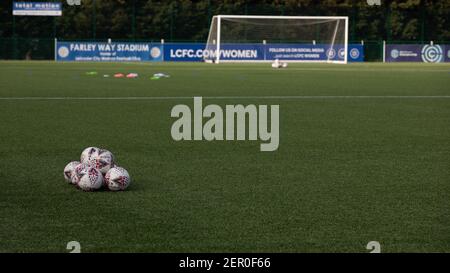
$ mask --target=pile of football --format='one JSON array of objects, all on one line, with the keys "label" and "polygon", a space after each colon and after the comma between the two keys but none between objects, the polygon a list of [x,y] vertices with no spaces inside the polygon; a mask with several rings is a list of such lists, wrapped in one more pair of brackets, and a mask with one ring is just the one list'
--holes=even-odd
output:
[{"label": "pile of football", "polygon": [[82,153],[79,161],[70,162],[64,169],[64,178],[69,183],[84,191],[95,191],[104,188],[113,191],[121,191],[126,189],[130,184],[131,180],[127,170],[121,167],[117,166],[113,155],[110,151],[93,147],[87,147]]}]

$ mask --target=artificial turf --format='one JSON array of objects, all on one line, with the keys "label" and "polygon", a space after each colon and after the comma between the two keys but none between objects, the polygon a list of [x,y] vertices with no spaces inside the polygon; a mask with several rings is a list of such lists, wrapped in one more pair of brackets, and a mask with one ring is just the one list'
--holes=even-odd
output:
[{"label": "artificial turf", "polygon": [[[269,64],[127,63],[0,62],[0,252],[66,252],[67,241],[79,241],[83,252],[367,252],[366,243],[379,240],[383,252],[450,252],[450,64],[351,64],[347,65],[307,64],[290,65],[286,70],[273,70]],[[193,106],[192,96],[203,96],[203,104],[249,104],[280,105],[280,146],[276,152],[259,151],[260,141],[174,141],[169,131],[175,119],[170,116],[171,108],[179,103]],[[105,147],[114,153],[119,164],[128,170],[133,180],[129,190],[122,192],[83,192],[67,184],[63,177],[63,168],[69,161],[78,160],[82,149],[89,146]],[[103,74],[138,72],[138,79],[103,78]],[[149,80],[157,72],[168,73],[170,78]],[[90,71],[98,71],[97,75],[85,75]]]}]

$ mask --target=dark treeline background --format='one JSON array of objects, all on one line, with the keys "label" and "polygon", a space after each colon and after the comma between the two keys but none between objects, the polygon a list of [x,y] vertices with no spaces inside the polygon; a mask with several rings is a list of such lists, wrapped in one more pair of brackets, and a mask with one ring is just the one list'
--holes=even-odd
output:
[{"label": "dark treeline background", "polygon": [[81,0],[81,6],[70,6],[63,0],[63,17],[36,17],[12,16],[12,0],[0,0],[0,38],[37,38],[80,39],[114,39],[159,40],[163,38],[167,41],[205,41],[208,33],[211,17],[217,14],[290,15],[320,15],[324,16],[343,15],[350,17],[349,37],[351,41],[369,40],[406,41],[450,41],[450,0],[415,0],[393,1],[381,0],[381,6],[369,6],[366,0],[325,0],[321,1],[305,0],[263,0],[259,1],[251,0],[222,1],[204,0],[169,0],[165,1],[145,0]]}]

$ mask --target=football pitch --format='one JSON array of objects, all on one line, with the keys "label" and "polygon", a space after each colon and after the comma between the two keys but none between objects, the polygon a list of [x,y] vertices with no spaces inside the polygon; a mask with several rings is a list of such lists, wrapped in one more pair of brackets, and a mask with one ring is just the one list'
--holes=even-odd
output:
[{"label": "football pitch", "polygon": [[[0,62],[0,252],[68,252],[66,246],[69,241],[80,241],[82,252],[368,252],[366,246],[369,241],[380,241],[382,252],[450,252],[450,64],[290,64],[287,69],[274,70],[267,64],[142,63],[66,63],[43,62]],[[171,109],[179,103],[193,107],[193,96],[203,96],[203,104],[279,105],[280,123],[280,146],[275,152],[260,152],[260,141],[173,141],[170,128],[176,119],[171,117]],[[81,151],[88,146],[103,147],[113,152],[119,164],[129,171],[133,181],[126,192],[83,192],[67,184],[63,177],[64,165],[79,158]],[[102,77],[119,72],[140,74],[136,79]],[[151,80],[152,75],[159,72],[169,74],[170,78]],[[98,75],[85,75],[95,70]]]}]

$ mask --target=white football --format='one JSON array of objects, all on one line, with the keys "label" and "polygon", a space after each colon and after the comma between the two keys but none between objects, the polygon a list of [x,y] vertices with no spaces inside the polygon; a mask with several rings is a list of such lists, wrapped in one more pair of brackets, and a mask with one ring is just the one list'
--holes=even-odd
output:
[{"label": "white football", "polygon": [[75,166],[73,174],[71,176],[71,183],[75,185],[78,185],[78,183],[82,176],[87,170],[89,168],[89,164],[87,163],[80,163]]},{"label": "white football", "polygon": [[86,191],[93,191],[99,189],[100,189],[103,184],[103,177],[99,170],[95,169],[97,168],[88,167],[88,168],[81,171],[81,176],[78,182],[78,187],[83,190]]},{"label": "white football", "polygon": [[75,173],[73,173],[70,178],[70,183],[77,186],[78,187],[79,178],[77,174]]},{"label": "white football", "polygon": [[288,63],[284,62],[283,64],[282,62],[282,68],[287,68],[288,67]]},{"label": "white football", "polygon": [[71,178],[75,171],[76,166],[81,163],[77,161],[72,161],[65,166],[64,171],[64,177],[65,179],[68,183],[73,184]]},{"label": "white football", "polygon": [[103,175],[107,173],[115,164],[114,155],[109,151],[104,149],[100,149],[96,158],[96,164],[95,166]]},{"label": "white football", "polygon": [[91,165],[95,164],[96,159],[98,155],[98,153],[100,149],[96,147],[89,147],[85,149],[84,149],[80,157],[80,162],[83,163],[87,163]]},{"label": "white football", "polygon": [[105,178],[105,183],[109,190],[113,191],[117,191],[124,190],[130,185],[131,179],[128,172],[124,168],[116,166],[112,168],[106,173]]},{"label": "white football", "polygon": [[272,65],[272,68],[281,68],[281,65],[278,63],[272,63],[271,67]]}]

